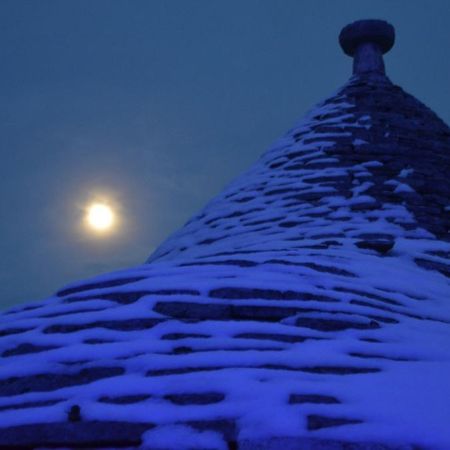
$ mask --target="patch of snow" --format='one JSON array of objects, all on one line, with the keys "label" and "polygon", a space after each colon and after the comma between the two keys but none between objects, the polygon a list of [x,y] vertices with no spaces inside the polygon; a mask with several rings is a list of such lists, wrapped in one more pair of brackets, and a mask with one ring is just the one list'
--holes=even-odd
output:
[{"label": "patch of snow", "polygon": [[414,169],[410,168],[405,168],[400,171],[399,176],[401,178],[405,178],[409,176],[414,173]]},{"label": "patch of snow", "polygon": [[408,185],[404,183],[398,183],[395,189],[394,190],[395,193],[408,192],[415,192],[415,190]]},{"label": "patch of snow", "polygon": [[143,448],[148,448],[165,450],[169,449],[186,449],[188,444],[190,448],[201,448],[207,450],[226,450],[228,446],[219,433],[210,431],[196,431],[191,427],[180,425],[166,425],[148,431],[143,434],[142,445]]}]

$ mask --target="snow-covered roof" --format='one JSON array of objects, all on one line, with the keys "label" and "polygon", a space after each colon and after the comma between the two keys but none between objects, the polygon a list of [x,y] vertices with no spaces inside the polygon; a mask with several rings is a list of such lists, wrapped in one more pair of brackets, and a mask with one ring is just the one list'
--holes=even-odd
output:
[{"label": "snow-covered roof", "polygon": [[[395,85],[385,76],[381,53],[372,41],[359,47],[381,59],[361,57],[349,82],[310,112],[249,169],[157,249],[145,265],[72,284],[47,300],[15,308],[0,315],[0,447],[29,446],[107,446],[111,447],[243,449],[316,448],[363,448],[450,448],[450,294],[449,191],[450,129],[427,107]],[[353,41],[376,25],[378,40],[384,26],[373,22],[350,36]]]}]

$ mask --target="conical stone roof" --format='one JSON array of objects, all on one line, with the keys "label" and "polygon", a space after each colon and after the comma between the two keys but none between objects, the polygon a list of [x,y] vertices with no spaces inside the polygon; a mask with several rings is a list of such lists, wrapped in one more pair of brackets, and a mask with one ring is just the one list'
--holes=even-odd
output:
[{"label": "conical stone roof", "polygon": [[384,21],[360,21],[345,27],[339,38],[344,51],[354,57],[354,75],[338,92],[314,108],[249,169],[157,249],[145,265],[72,284],[45,301],[13,309],[0,316],[0,444],[9,449],[15,446],[108,447],[250,449],[309,448],[450,448],[450,364],[449,205],[450,129],[426,106],[394,84],[385,75],[382,54],[393,46],[394,29]]}]

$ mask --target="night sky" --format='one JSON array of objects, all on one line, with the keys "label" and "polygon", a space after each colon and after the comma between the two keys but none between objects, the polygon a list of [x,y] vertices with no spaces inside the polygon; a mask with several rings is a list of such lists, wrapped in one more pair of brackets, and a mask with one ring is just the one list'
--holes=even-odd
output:
[{"label": "night sky", "polygon": [[[116,1],[112,0],[0,0],[0,255],[0,308],[47,296],[68,282],[112,270],[141,264],[156,246],[249,165],[312,106],[344,84],[351,73],[351,60],[339,49],[337,37],[343,25],[361,18],[381,18],[390,21],[397,30],[396,46],[385,58],[389,78],[430,106],[443,119],[450,124],[450,1],[419,1],[185,0]],[[80,225],[87,202],[101,195],[115,203],[122,221],[115,232],[103,237],[87,233]]]}]

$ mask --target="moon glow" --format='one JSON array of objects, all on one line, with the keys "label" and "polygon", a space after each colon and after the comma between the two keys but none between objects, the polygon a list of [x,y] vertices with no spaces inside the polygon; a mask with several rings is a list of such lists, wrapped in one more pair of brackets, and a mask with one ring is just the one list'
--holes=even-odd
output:
[{"label": "moon glow", "polygon": [[93,203],[87,207],[86,221],[90,228],[96,231],[103,232],[110,230],[114,224],[114,213],[111,207],[106,204],[102,203]]}]

